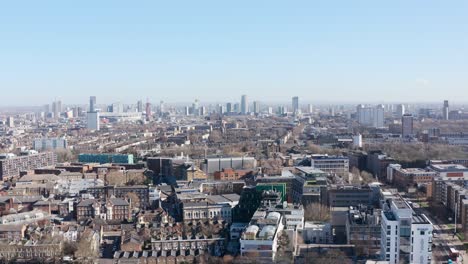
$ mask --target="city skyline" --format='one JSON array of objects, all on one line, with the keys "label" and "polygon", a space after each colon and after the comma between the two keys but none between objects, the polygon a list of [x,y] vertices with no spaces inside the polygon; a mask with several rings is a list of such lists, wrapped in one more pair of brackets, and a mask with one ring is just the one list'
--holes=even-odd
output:
[{"label": "city skyline", "polygon": [[435,1],[378,3],[371,1],[352,3],[341,1],[334,3],[319,3],[299,2],[293,6],[283,2],[253,3],[191,3],[179,4],[144,2],[139,6],[105,1],[97,3],[31,3],[26,7],[15,2],[5,3],[0,12],[0,24],[9,26],[2,31],[4,41],[0,45],[3,99],[0,105],[42,105],[58,95],[63,102],[79,103],[87,101],[89,94],[95,94],[103,102],[118,101],[123,98],[132,102],[147,97],[168,102],[179,101],[190,102],[194,98],[203,97],[203,101],[232,101],[242,94],[247,94],[252,100],[281,101],[293,95],[300,95],[301,101],[398,102],[412,101],[437,102],[445,98],[455,103],[468,95],[466,87],[468,19],[463,11],[468,5],[464,2],[448,5]]}]

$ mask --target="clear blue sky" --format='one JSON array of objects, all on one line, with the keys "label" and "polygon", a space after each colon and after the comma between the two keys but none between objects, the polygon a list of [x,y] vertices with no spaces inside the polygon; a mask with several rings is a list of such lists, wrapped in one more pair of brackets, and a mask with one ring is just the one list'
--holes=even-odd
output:
[{"label": "clear blue sky", "polygon": [[86,103],[89,95],[98,95],[98,103],[117,101],[130,102],[148,97],[152,101],[165,100],[169,102],[188,101],[198,98],[202,101],[228,101],[239,100],[241,94],[248,94],[250,98],[266,101],[290,100],[292,96],[299,95],[302,101],[440,101],[444,99],[468,102],[468,1],[375,1],[247,1],[101,1],[35,1],[3,1],[0,5],[0,105],[42,104],[60,97],[64,103]]}]

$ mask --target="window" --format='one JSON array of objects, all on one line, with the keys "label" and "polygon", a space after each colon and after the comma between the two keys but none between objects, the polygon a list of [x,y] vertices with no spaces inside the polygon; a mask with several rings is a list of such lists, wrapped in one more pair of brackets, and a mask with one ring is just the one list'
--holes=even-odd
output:
[{"label": "window", "polygon": [[425,231],[420,231],[420,235],[424,235],[425,233]]}]

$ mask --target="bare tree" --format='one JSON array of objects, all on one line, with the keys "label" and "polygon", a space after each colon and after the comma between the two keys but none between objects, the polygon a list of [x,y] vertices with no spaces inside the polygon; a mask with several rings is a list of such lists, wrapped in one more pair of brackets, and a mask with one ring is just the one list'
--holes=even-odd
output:
[{"label": "bare tree", "polygon": [[127,185],[140,185],[144,184],[147,178],[146,177],[143,171],[127,171],[126,174],[127,181]]},{"label": "bare tree", "polygon": [[374,182],[375,180],[372,174],[366,171],[361,171],[360,175],[363,182],[363,183],[367,183],[366,184]]},{"label": "bare tree", "polygon": [[126,181],[126,178],[124,174],[120,171],[111,171],[113,172],[108,172],[105,177],[106,181],[109,185],[125,185]]},{"label": "bare tree", "polygon": [[323,253],[311,252],[306,253],[304,257],[307,261],[307,263],[318,264],[326,263],[329,264],[349,264],[353,263],[351,259],[347,257],[344,253],[338,250],[330,250]]},{"label": "bare tree", "polygon": [[306,221],[318,221],[325,222],[330,220],[331,218],[330,208],[327,206],[323,205],[319,203],[312,203],[308,205],[307,205],[304,210],[304,216]]},{"label": "bare tree", "polygon": [[133,192],[130,192],[126,194],[126,198],[130,200],[131,202],[131,206],[134,208],[139,208],[141,204],[140,205],[140,200],[138,195]]}]

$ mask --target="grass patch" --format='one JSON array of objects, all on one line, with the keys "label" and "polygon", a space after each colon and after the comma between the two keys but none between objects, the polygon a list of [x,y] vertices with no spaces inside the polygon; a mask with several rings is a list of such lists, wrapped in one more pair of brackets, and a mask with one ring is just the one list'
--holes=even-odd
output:
[{"label": "grass patch", "polygon": [[463,233],[456,233],[456,236],[461,240],[459,241],[464,241],[465,239],[465,237]]},{"label": "grass patch", "polygon": [[429,207],[429,203],[427,202],[421,202],[420,205],[422,208],[428,208]]},{"label": "grass patch", "polygon": [[447,224],[447,227],[450,229],[454,229],[454,224]]}]

